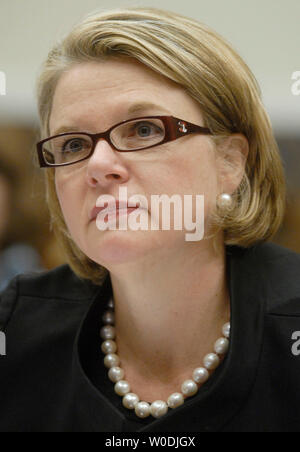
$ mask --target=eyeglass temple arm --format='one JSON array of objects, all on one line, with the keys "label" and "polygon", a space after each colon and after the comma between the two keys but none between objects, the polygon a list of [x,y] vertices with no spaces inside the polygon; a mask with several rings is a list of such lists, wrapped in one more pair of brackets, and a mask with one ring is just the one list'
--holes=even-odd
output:
[{"label": "eyeglass temple arm", "polygon": [[174,122],[176,122],[176,136],[179,137],[183,136],[188,134],[195,133],[205,134],[212,135],[211,129],[197,125],[196,125],[187,121],[181,120],[178,118],[173,118]]}]

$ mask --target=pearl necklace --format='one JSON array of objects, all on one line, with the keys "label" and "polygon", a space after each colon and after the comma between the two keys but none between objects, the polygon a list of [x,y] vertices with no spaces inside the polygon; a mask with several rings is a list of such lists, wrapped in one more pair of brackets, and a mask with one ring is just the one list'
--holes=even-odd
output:
[{"label": "pearl necklace", "polygon": [[205,356],[203,360],[203,367],[196,368],[193,372],[193,378],[183,382],[181,388],[181,392],[176,392],[170,395],[167,401],[157,400],[150,404],[150,403],[140,400],[137,394],[130,392],[131,389],[129,383],[124,378],[125,374],[123,369],[119,367],[120,361],[119,357],[116,353],[117,349],[117,345],[114,339],[116,334],[114,324],[114,304],[111,298],[108,303],[108,309],[104,314],[102,318],[105,325],[100,329],[100,335],[103,340],[101,347],[102,352],[106,355],[104,359],[104,365],[109,369],[108,374],[109,379],[115,384],[114,389],[116,394],[123,397],[122,402],[123,406],[130,410],[134,410],[136,415],[140,418],[146,418],[151,414],[154,418],[158,418],[166,414],[169,408],[173,409],[183,404],[185,398],[190,397],[196,394],[200,386],[207,381],[210,376],[209,371],[215,370],[220,363],[220,356],[225,355],[229,348],[230,322],[224,324],[222,330],[223,336],[216,341],[214,347],[214,353],[210,353]]}]

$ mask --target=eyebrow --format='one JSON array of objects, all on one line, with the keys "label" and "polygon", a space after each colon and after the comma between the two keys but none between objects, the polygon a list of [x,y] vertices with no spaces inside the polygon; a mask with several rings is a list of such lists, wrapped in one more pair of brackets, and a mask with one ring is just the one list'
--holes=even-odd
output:
[{"label": "eyebrow", "polygon": [[166,110],[163,106],[155,104],[155,103],[144,101],[146,102],[139,102],[130,106],[128,109],[127,113],[129,114],[136,113],[140,111],[144,111],[153,109],[158,110],[159,110],[168,114],[170,114],[170,112]]},{"label": "eyebrow", "polygon": [[[157,110],[166,115],[171,115],[171,113],[164,107],[151,102],[146,101],[144,102],[140,102],[133,104],[132,105],[128,107],[126,114],[128,115],[137,114],[137,113],[149,110]],[[80,128],[76,126],[61,126],[51,135],[54,136],[58,135],[62,133],[75,132],[85,132]]]}]

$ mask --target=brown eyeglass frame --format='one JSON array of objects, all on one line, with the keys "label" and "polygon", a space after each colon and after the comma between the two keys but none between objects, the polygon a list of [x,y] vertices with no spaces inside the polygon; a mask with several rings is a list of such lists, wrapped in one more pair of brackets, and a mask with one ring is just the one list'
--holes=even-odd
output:
[{"label": "brown eyeglass frame", "polygon": [[[48,167],[58,167],[72,165],[78,163],[91,157],[96,147],[98,140],[102,138],[108,142],[112,148],[119,152],[135,152],[141,150],[145,150],[172,141],[189,134],[195,133],[207,135],[213,135],[209,128],[206,128],[172,116],[148,116],[146,117],[138,117],[123,121],[113,126],[104,132],[93,134],[85,132],[68,132],[53,136],[39,142],[36,144],[39,162],[41,168]],[[165,131],[165,138],[160,142],[150,146],[132,150],[121,150],[115,147],[115,145],[111,142],[110,137],[112,130],[121,125],[135,120],[152,119],[160,119],[164,123]],[[75,134],[90,136],[93,142],[93,146],[89,155],[77,161],[60,164],[50,164],[46,162],[43,153],[43,147],[44,143],[54,138],[64,136],[73,135]]]}]

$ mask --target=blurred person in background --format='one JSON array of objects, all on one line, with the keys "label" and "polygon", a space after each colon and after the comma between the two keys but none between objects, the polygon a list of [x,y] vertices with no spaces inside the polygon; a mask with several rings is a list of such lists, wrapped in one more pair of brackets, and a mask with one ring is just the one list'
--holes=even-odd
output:
[{"label": "blurred person in background", "polygon": [[4,290],[12,278],[19,274],[30,271],[38,271],[43,270],[39,254],[29,243],[28,245],[22,236],[22,227],[27,229],[27,225],[23,224],[22,220],[19,216],[16,199],[16,191],[17,177],[12,167],[2,157],[0,160],[0,292]]}]

